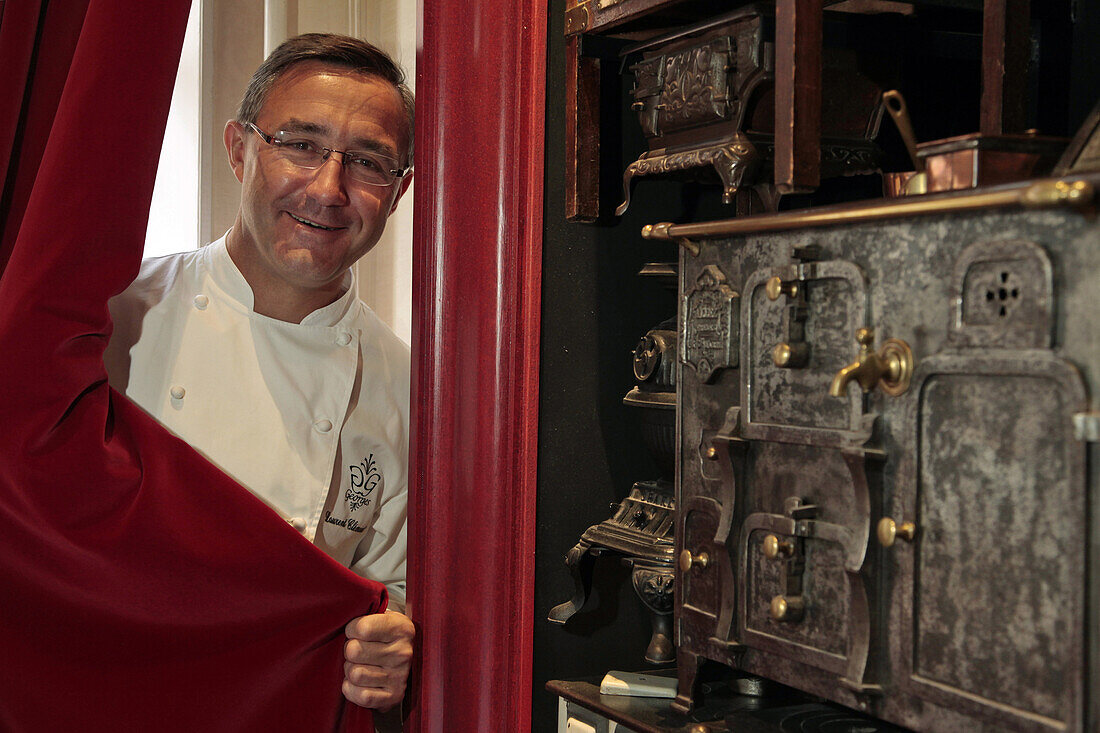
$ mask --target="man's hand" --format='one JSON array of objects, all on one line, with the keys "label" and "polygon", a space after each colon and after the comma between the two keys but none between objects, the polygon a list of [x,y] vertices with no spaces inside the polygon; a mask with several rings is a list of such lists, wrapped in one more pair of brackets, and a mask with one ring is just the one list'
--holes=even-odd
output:
[{"label": "man's hand", "polygon": [[389,611],[384,613],[356,617],[344,627],[347,638],[344,648],[345,661],[344,666],[345,677],[342,687],[343,696],[351,702],[363,707],[385,711],[397,705],[403,698],[412,657],[415,629],[411,620],[402,614]]}]

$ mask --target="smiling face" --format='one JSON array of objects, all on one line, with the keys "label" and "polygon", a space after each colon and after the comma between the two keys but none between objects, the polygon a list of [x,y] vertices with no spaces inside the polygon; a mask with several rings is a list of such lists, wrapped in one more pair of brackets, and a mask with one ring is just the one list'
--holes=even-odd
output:
[{"label": "smiling face", "polygon": [[[406,177],[389,186],[373,186],[350,180],[343,170],[341,155],[332,155],[316,170],[303,169],[290,163],[248,127],[231,120],[225,128],[225,143],[233,170],[243,185],[240,212],[226,243],[231,257],[254,291],[256,312],[295,322],[339,297],[343,273],[377,243],[387,220],[412,178]],[[305,62],[287,69],[273,85],[255,123],[268,135],[283,131],[304,131],[335,150],[378,151],[403,162],[408,146],[405,111],[399,93],[388,81],[319,62]]]}]

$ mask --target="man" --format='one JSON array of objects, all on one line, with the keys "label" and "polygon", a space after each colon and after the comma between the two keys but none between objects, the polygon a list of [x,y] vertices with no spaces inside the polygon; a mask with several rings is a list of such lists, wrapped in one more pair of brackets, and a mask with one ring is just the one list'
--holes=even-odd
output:
[{"label": "man", "polygon": [[225,124],[224,141],[231,167],[242,186],[241,204],[233,227],[223,238],[199,250],[147,261],[133,284],[110,304],[115,331],[105,357],[111,384],[264,501],[339,563],[388,587],[391,608],[385,614],[361,616],[346,625],[344,697],[364,707],[388,711],[402,699],[412,652],[413,625],[403,612],[405,595],[405,538],[409,375],[407,347],[357,298],[351,266],[374,246],[411,179],[413,101],[399,68],[380,50],[352,38],[310,33],[285,42],[256,70],[234,119]]}]

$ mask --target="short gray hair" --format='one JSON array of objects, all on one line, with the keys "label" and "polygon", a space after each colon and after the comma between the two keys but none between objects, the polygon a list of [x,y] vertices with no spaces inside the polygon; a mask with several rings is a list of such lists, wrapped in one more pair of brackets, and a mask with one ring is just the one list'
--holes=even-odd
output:
[{"label": "short gray hair", "polygon": [[296,64],[311,61],[346,68],[358,73],[378,77],[392,84],[399,93],[406,114],[408,147],[405,164],[412,165],[414,129],[414,95],[406,84],[405,73],[387,53],[367,42],[348,36],[324,33],[307,33],[287,39],[274,50],[253,74],[238,108],[236,119],[241,124],[255,123],[271,89],[284,72]]}]

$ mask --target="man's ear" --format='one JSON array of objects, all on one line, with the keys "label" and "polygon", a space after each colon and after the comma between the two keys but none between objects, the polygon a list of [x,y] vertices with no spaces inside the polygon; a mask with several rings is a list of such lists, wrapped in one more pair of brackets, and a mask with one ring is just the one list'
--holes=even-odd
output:
[{"label": "man's ear", "polygon": [[390,208],[389,215],[392,215],[395,211],[399,202],[411,184],[413,177],[413,172],[411,169],[408,174],[401,179],[398,191]]},{"label": "man's ear", "polygon": [[226,123],[223,133],[223,139],[227,154],[229,163],[238,181],[243,183],[244,171],[244,163],[245,133],[243,126],[235,120],[230,120]]}]

